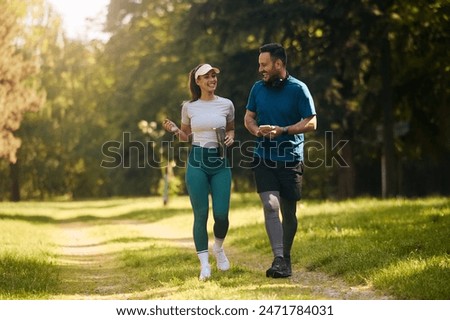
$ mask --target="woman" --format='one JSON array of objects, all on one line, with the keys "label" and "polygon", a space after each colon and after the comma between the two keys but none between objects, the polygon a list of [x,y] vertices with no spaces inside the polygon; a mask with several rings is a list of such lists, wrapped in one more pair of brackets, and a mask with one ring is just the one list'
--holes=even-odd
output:
[{"label": "woman", "polygon": [[207,280],[211,275],[211,268],[209,261],[207,225],[209,206],[209,194],[211,194],[214,223],[213,231],[215,239],[213,249],[219,271],[224,271],[230,269],[230,264],[223,250],[223,243],[227,233],[229,225],[228,219],[231,184],[231,170],[228,165],[228,161],[220,152],[220,142],[217,137],[215,128],[225,128],[225,137],[223,143],[227,146],[231,146],[234,141],[234,104],[228,99],[215,95],[217,85],[219,69],[208,64],[202,64],[191,70],[189,77],[189,85],[191,96],[191,100],[182,104],[181,121],[181,129],[177,127],[175,123],[168,119],[164,123],[164,128],[179,137],[180,141],[188,141],[192,133],[192,147],[189,155],[185,179],[194,215],[193,236],[196,249],[200,262],[201,268],[199,280]]}]

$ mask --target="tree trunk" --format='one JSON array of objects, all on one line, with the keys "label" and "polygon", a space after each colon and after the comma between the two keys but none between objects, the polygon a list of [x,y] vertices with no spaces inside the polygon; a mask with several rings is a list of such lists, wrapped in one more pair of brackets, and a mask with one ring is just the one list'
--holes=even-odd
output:
[{"label": "tree trunk", "polygon": [[394,145],[394,134],[393,129],[394,125],[393,112],[392,85],[391,78],[391,55],[390,45],[387,32],[381,42],[381,59],[380,63],[382,88],[381,89],[381,102],[383,105],[383,140],[381,162],[382,194],[383,198],[391,197],[396,195],[396,189],[397,185],[396,180],[395,150]]},{"label": "tree trunk", "polygon": [[16,163],[10,163],[10,169],[11,189],[11,195],[10,200],[14,202],[17,202],[21,200],[20,192],[19,175],[19,166],[18,159]]},{"label": "tree trunk", "polygon": [[345,199],[354,197],[355,193],[355,170],[354,166],[353,159],[351,144],[347,144],[342,150],[342,156],[345,161],[348,165],[348,167],[343,167],[339,168],[338,173],[338,190],[337,194],[339,199]]}]

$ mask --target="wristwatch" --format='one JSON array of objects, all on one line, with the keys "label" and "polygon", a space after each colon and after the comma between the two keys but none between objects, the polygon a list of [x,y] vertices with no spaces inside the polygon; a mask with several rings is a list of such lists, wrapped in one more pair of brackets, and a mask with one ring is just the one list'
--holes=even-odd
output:
[{"label": "wristwatch", "polygon": [[282,135],[283,133],[283,135],[287,135],[288,133],[289,126],[285,126],[287,127],[283,127]]}]

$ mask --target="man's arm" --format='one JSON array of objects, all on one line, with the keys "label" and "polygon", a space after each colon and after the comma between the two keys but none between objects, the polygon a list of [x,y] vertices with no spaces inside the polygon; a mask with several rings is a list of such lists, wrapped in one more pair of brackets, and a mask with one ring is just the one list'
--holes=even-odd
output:
[{"label": "man's arm", "polygon": [[[316,115],[313,115],[300,121],[288,127],[288,129],[287,133],[290,134],[295,134],[304,133],[316,130],[317,126],[317,119]],[[280,129],[283,130],[283,128]]]},{"label": "man's arm", "polygon": [[316,115],[313,115],[300,121],[292,125],[286,127],[282,127],[276,126],[272,134],[271,133],[271,137],[276,137],[282,135],[283,133],[291,135],[302,133],[304,133],[316,130],[317,126],[317,119]]},{"label": "man's arm", "polygon": [[261,133],[257,124],[256,119],[256,113],[248,110],[247,109],[244,118],[244,124],[247,129],[251,134],[256,136],[259,137],[261,136]]}]

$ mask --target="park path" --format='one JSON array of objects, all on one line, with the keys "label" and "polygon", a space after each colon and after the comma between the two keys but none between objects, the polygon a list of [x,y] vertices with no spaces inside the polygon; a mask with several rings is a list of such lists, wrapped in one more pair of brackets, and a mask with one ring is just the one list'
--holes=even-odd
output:
[{"label": "park path", "polygon": [[[119,248],[111,243],[105,242],[99,237],[92,233],[89,226],[81,222],[64,224],[60,228],[60,235],[57,242],[59,258],[58,263],[62,266],[61,281],[61,293],[53,299],[87,299],[91,300],[102,299],[136,299],[136,293],[134,289],[123,290],[129,283],[127,277],[117,264],[114,253]],[[314,296],[318,299],[341,300],[378,300],[391,298],[366,286],[350,286],[342,280],[320,272],[297,269],[293,266],[294,275],[288,280],[302,292]],[[133,224],[134,230],[146,235],[151,234],[153,238],[162,238],[171,245],[194,251],[192,240],[188,237],[182,237],[170,227],[159,224]],[[241,254],[237,248],[227,246],[226,251],[232,265],[240,265],[259,272],[263,275],[267,266],[261,263],[261,257],[256,255]],[[132,225],[130,220],[116,223]],[[122,242],[120,250],[126,250]],[[143,242],[142,246],[148,246],[148,242]],[[132,244],[134,250],[137,244]],[[134,292],[128,294],[122,292]]]},{"label": "park path", "polygon": [[[305,269],[297,269],[293,264],[293,275],[289,278],[290,282],[296,285],[300,292],[307,292],[319,299],[336,300],[385,300],[393,298],[375,290],[369,286],[351,286],[341,279],[333,277],[325,273],[316,271],[309,271]],[[260,256],[254,255],[251,258],[246,252],[244,259],[238,251],[233,248],[229,248],[227,255],[231,261],[255,270],[260,270],[263,276],[266,270],[269,266],[271,257],[263,260],[265,264],[258,262],[262,260]]]},{"label": "park path", "polygon": [[60,287],[61,294],[54,298],[67,300],[78,299],[85,299],[89,300],[102,299],[124,299],[129,298],[125,295],[119,297],[114,294],[120,292],[124,282],[117,278],[119,269],[112,254],[112,248],[90,233],[89,227],[81,223],[67,224],[61,226],[61,234],[57,242],[59,255],[58,262],[61,266]]}]

